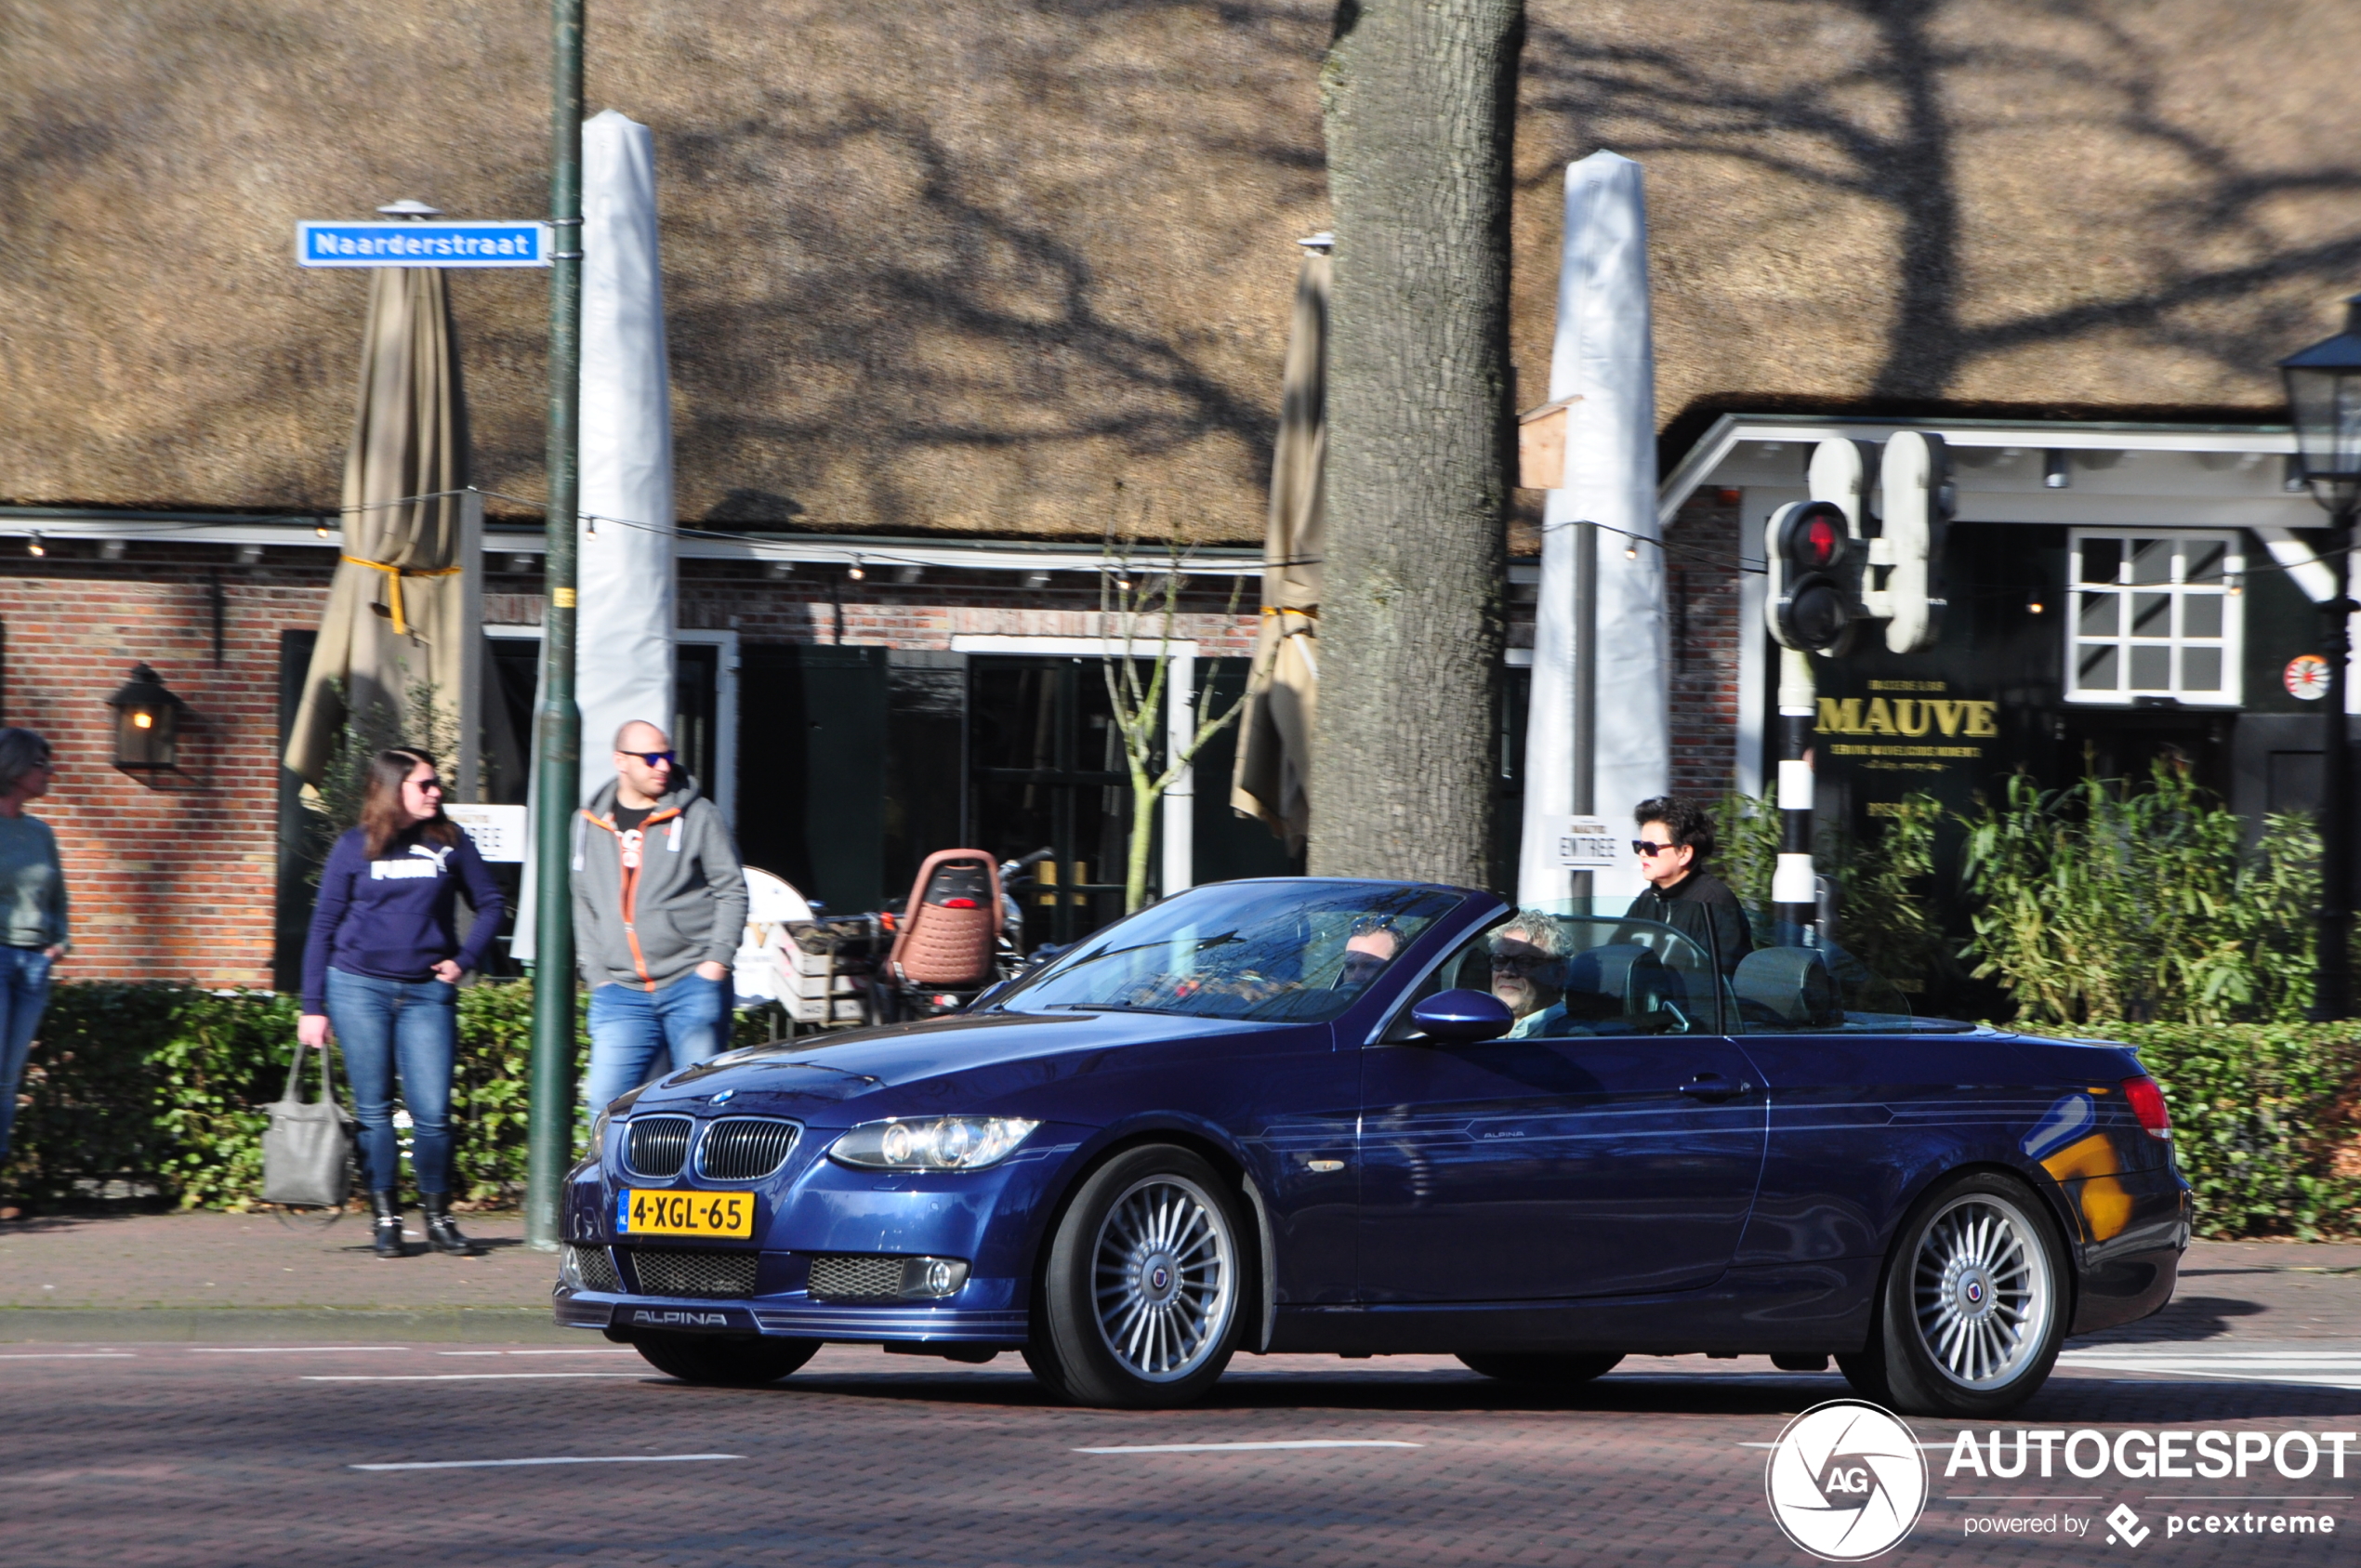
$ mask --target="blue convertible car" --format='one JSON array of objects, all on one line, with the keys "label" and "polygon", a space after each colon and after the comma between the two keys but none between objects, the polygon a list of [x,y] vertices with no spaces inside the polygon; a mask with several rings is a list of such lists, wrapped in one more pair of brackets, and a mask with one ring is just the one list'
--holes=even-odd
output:
[{"label": "blue convertible car", "polygon": [[1299,878],[1203,886],[1127,918],[954,1016],[732,1052],[613,1102],[567,1185],[557,1321],[632,1343],[659,1369],[693,1381],[764,1382],[787,1375],[829,1340],[977,1363],[1011,1349],[1061,1397],[1095,1405],[1173,1405],[1203,1393],[1236,1351],[1445,1352],[1497,1378],[1568,1385],[1635,1353],[1766,1353],[1790,1370],[1837,1365],[1866,1396],[1906,1412],[1991,1418],[2040,1387],[2064,1337],[2143,1317],[2170,1297],[2189,1219],[2162,1096],[2130,1050],[1910,1018],[1894,994],[1832,950],[1787,945],[1714,953],[1674,928],[1607,914],[1514,911],[1488,893],[1429,885]]}]

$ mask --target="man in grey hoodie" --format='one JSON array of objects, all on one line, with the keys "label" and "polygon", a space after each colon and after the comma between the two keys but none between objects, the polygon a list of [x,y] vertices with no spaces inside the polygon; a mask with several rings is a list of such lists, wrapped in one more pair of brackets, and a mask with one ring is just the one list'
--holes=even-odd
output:
[{"label": "man in grey hoodie", "polygon": [[600,791],[575,821],[572,884],[578,959],[591,992],[587,1023],[593,1043],[586,1095],[595,1111],[667,1069],[678,1070],[715,1056],[728,1041],[732,966],[747,916],[747,898],[740,861],[719,810],[683,771],[666,736],[652,724],[636,720],[623,726],[615,737],[616,781]]}]

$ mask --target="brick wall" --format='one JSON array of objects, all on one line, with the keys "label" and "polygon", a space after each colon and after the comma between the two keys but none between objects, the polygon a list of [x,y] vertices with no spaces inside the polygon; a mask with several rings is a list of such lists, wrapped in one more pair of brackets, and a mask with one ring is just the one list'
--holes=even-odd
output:
[{"label": "brick wall", "polygon": [[[6,663],[0,706],[7,723],[41,731],[55,745],[60,769],[49,795],[31,809],[58,833],[71,902],[75,950],[59,969],[60,979],[188,980],[213,986],[270,985],[273,934],[279,632],[317,626],[328,576],[323,551],[319,563],[236,567],[227,551],[149,546],[136,563],[58,559],[79,546],[52,544],[47,560],[11,561],[0,577],[0,627],[6,627]],[[190,706],[180,731],[181,775],[144,782],[112,767],[113,710],[103,704],[143,661]],[[221,583],[222,662],[214,662],[213,573]]]},{"label": "brick wall", "polygon": [[1671,779],[1675,793],[1710,798],[1734,788],[1739,662],[1739,508],[1735,493],[1706,490],[1684,504],[1667,537],[1667,596],[1671,668]]}]

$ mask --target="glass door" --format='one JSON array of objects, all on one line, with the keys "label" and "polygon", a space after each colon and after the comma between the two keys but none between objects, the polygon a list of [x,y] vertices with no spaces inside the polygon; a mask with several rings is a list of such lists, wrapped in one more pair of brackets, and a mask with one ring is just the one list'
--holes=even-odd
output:
[{"label": "glass door", "polygon": [[1024,946],[1070,942],[1120,916],[1130,833],[1132,790],[1101,660],[1095,657],[979,656],[969,661],[969,841],[1006,861],[1050,851],[1010,889],[1024,918]]}]

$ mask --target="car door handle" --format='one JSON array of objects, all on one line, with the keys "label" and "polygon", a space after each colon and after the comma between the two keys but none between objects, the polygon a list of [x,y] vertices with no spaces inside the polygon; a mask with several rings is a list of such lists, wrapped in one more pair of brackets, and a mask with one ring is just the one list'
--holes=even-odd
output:
[{"label": "car door handle", "polygon": [[1679,1092],[1694,1099],[1709,1101],[1718,1101],[1750,1094],[1754,1087],[1750,1083],[1740,1081],[1735,1082],[1719,1074],[1707,1073],[1698,1074],[1689,1081],[1678,1086]]}]

